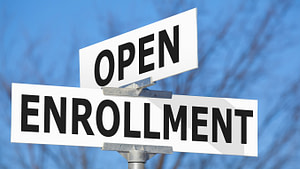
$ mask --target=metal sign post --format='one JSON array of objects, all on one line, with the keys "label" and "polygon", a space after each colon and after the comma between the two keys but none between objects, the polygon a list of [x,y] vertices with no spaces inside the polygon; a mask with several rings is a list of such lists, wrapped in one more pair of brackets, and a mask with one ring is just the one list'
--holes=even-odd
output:
[{"label": "metal sign post", "polygon": [[173,152],[172,147],[166,146],[157,146],[143,145],[123,144],[108,143],[104,143],[102,150],[113,151],[118,151],[128,162],[128,169],[142,169],[146,168],[144,166],[147,160],[151,158],[156,154],[172,154]]},{"label": "metal sign post", "polygon": [[[147,160],[151,158],[156,154],[173,154],[173,149],[169,146],[158,146],[144,145],[124,144],[108,143],[104,143],[102,150],[113,151],[118,151],[128,162],[128,169],[144,169],[144,166]],[[128,85],[124,86],[120,88],[108,87],[103,87],[103,93],[106,95],[124,96],[141,97],[147,97],[164,98],[168,99],[172,98],[172,92],[164,91],[159,91],[149,90],[145,88],[156,84],[152,82],[152,78],[147,78],[142,80],[141,80]]]}]

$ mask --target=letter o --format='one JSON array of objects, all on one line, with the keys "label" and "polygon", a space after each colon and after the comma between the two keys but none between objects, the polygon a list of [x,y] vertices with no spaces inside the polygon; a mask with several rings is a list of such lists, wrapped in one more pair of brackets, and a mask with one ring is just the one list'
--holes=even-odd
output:
[{"label": "letter o", "polygon": [[[100,86],[104,86],[108,84],[111,80],[113,75],[114,69],[114,60],[112,52],[109,50],[102,50],[104,51],[100,52],[96,60],[94,71],[95,79],[98,85]],[[109,72],[107,77],[105,78],[107,79],[102,79],[100,75],[100,64],[103,57],[107,57],[109,62]]]},{"label": "letter o", "polygon": [[[120,122],[120,114],[117,105],[111,100],[103,100],[99,105],[97,109],[96,119],[96,123],[99,131],[103,136],[110,137],[114,135],[118,130]],[[112,128],[108,130],[104,128],[103,121],[103,111],[106,106],[107,108],[107,106],[111,108],[113,112],[114,118],[114,120]]]}]

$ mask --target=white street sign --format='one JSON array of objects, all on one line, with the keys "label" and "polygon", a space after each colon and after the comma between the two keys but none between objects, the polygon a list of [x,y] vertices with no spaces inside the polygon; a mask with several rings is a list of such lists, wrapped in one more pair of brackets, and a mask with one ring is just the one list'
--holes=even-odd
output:
[{"label": "white street sign", "polygon": [[155,81],[175,75],[198,67],[197,46],[197,12],[195,8],[179,14],[154,23],[129,32],[95,44],[84,48],[80,50],[80,86],[86,88],[100,88],[101,86],[112,87],[118,87],[132,83],[150,77]]},{"label": "white street sign", "polygon": [[101,147],[105,143],[138,144],[143,145],[166,146],[172,146],[174,151],[183,152],[223,154],[241,155],[248,156],[257,156],[257,101],[253,100],[220,98],[202,97],[196,96],[173,95],[172,99],[165,99],[138,97],[116,96],[105,96],[101,89],[95,89],[19,84],[14,83],[12,86],[12,105],[11,142],[47,144]]}]

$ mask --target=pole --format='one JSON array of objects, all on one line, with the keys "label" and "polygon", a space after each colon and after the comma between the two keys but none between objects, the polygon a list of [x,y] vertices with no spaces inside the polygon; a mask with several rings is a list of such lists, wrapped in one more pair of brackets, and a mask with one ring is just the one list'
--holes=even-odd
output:
[{"label": "pole", "polygon": [[129,152],[127,162],[128,160],[128,169],[144,169],[145,164],[148,159],[147,157],[147,153],[145,151],[141,150],[130,150]]},{"label": "pole", "polygon": [[104,143],[102,150],[113,151],[118,151],[128,162],[128,169],[145,169],[145,163],[151,158],[155,155],[159,153],[160,154],[172,154],[173,150],[172,147],[166,146],[161,146],[141,145],[126,144],[108,143]]}]

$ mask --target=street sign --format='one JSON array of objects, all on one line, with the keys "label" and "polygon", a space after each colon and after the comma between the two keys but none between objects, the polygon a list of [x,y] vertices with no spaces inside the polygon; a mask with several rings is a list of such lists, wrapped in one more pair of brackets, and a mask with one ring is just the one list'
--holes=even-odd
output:
[{"label": "street sign", "polygon": [[12,105],[11,142],[46,144],[101,147],[106,143],[131,144],[161,146],[172,146],[174,151],[183,152],[239,155],[250,156],[257,156],[257,101],[253,100],[220,98],[202,97],[196,96],[173,95],[171,99],[138,97],[118,96],[110,96],[104,95],[102,89],[94,89],[38,85],[20,84],[14,83],[12,86]]},{"label": "street sign", "polygon": [[152,80],[155,81],[175,75],[198,67],[197,47],[197,15],[196,8],[190,10],[168,18],[112,38],[81,49],[80,50],[80,86],[86,88],[100,88],[101,86],[112,87],[118,87],[129,84],[133,82],[152,77]]}]

